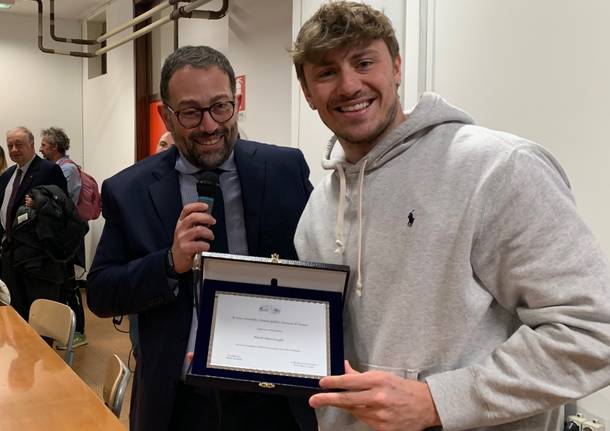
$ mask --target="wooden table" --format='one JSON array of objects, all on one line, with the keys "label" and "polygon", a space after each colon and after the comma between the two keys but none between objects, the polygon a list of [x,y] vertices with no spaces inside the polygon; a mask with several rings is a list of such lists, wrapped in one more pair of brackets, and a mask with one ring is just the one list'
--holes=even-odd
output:
[{"label": "wooden table", "polygon": [[54,350],[50,348],[28,323],[23,320],[11,306],[0,306],[0,431],[53,431],[118,430],[125,431],[125,428],[104,404],[100,396],[91,390],[73,371]]}]

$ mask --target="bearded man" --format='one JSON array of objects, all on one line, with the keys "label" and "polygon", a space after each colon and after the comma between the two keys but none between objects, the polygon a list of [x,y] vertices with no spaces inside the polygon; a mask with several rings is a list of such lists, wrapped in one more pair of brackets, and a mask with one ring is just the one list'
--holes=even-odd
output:
[{"label": "bearded man", "polygon": [[[130,423],[132,430],[317,430],[314,414],[303,399],[194,388],[183,383],[187,366],[186,353],[192,352],[197,321],[192,290],[192,262],[196,252],[209,251],[268,257],[275,253],[286,258],[296,258],[293,239],[297,223],[311,191],[308,167],[300,150],[241,140],[238,136],[234,71],[225,56],[211,47],[182,47],[168,57],[162,69],[160,91],[163,105],[158,109],[176,144],[168,150],[139,162],[105,181],[102,187],[103,214],[106,221],[88,279],[88,305],[100,317],[138,313],[139,319],[139,347]],[[206,213],[207,205],[197,201],[196,181],[205,170],[219,173],[221,194],[216,196],[213,214]]]}]

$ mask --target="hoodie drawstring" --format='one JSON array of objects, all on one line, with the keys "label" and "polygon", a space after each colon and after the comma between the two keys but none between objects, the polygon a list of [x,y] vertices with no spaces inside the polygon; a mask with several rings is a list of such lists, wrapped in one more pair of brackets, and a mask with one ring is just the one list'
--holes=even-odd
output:
[{"label": "hoodie drawstring", "polygon": [[346,182],[345,173],[341,164],[339,162],[336,166],[339,177],[340,182],[339,201],[337,213],[337,218],[335,230],[336,240],[335,242],[336,248],[334,252],[339,255],[343,255],[345,249],[344,240],[344,224],[346,193]]},{"label": "hoodie drawstring", "polygon": [[357,267],[358,276],[356,286],[356,292],[358,297],[362,296],[362,288],[363,288],[361,280],[362,278],[361,272],[362,246],[362,214],[363,192],[364,178],[365,168],[368,161],[367,159],[364,159],[359,173],[359,195],[358,218],[359,227],[358,236],[358,269]]},{"label": "hoodie drawstring", "polygon": [[[343,255],[345,249],[344,238],[344,225],[345,213],[346,191],[346,179],[344,170],[342,164],[338,163],[336,166],[340,182],[339,201],[337,212],[337,220],[335,230],[336,240],[335,242],[336,248],[334,252],[339,255]],[[368,160],[364,159],[359,171],[358,184],[358,193],[359,197],[358,210],[358,249],[357,272],[356,293],[359,298],[362,294],[362,231],[362,210],[364,183],[364,177],[366,165]]]}]

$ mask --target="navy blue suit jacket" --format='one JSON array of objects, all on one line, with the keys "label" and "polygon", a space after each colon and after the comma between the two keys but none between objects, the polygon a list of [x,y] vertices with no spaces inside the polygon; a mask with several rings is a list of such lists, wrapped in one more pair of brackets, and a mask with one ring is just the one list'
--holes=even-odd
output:
[{"label": "navy blue suit jacket", "polygon": [[[49,161],[43,159],[36,154],[27,171],[22,178],[19,189],[15,198],[15,203],[11,211],[13,220],[19,206],[24,204],[26,194],[34,187],[40,185],[55,185],[59,187],[67,194],[67,185],[66,180],[60,167],[56,163]],[[3,201],[10,178],[18,167],[14,164],[4,172],[0,177],[0,205]],[[5,230],[3,226],[0,226],[0,239],[4,234]],[[12,189],[7,192],[11,193]]]},{"label": "navy blue suit jacket", "polygon": [[[176,284],[165,275],[164,257],[173,240],[173,234],[182,206],[178,173],[174,168],[178,152],[175,147],[166,152],[150,157],[106,180],[102,187],[103,215],[106,222],[88,278],[88,305],[93,312],[102,317],[139,313],[140,353],[136,378],[135,413],[132,417],[131,429],[146,430],[166,430],[170,419],[176,387],[179,382],[191,324],[193,302],[189,277],[180,278],[178,294],[174,295]],[[268,257],[274,252],[285,258],[297,258],[293,238],[297,223],[312,189],[308,179],[309,170],[301,151],[294,149],[238,140],[234,152],[241,185],[249,255]]]}]

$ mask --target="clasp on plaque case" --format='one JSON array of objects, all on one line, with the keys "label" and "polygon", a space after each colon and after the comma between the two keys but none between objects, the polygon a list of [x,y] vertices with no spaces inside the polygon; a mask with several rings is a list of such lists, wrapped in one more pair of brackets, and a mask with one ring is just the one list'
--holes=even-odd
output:
[{"label": "clasp on plaque case", "polygon": [[273,253],[271,256],[271,263],[279,263],[280,256],[277,253]]}]

